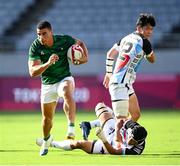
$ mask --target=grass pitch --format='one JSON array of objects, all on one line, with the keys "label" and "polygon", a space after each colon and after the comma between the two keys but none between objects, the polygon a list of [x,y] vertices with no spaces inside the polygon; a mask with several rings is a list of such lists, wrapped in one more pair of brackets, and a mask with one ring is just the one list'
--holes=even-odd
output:
[{"label": "grass pitch", "polygon": [[[145,149],[142,155],[138,156],[126,156],[104,155],[90,155],[80,150],[69,151],[65,151],[51,148],[47,156],[39,157],[39,147],[35,143],[36,138],[41,136],[41,114],[39,111],[31,113],[24,113],[0,112],[0,165],[71,165],[75,166],[80,165],[89,165],[93,166],[96,165],[100,166],[111,165],[180,165],[180,110],[171,110],[167,111],[161,110],[154,110],[152,111],[142,111],[142,115],[139,121],[143,126],[145,126],[148,132],[148,135]],[[63,140],[65,136],[66,132],[66,119],[64,114],[62,111],[55,114],[54,122],[54,126],[52,130],[52,134],[55,140]],[[82,111],[77,113],[76,124],[76,139],[81,139],[81,131],[78,124],[83,120],[93,120],[96,118],[94,113],[84,112]],[[96,139],[94,128],[90,135],[90,139]]]}]

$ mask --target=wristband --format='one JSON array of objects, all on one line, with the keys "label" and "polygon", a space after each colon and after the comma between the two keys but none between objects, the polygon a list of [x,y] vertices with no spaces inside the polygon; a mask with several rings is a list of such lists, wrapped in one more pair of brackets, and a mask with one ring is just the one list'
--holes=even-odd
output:
[{"label": "wristband", "polygon": [[106,63],[106,73],[112,73],[113,71],[113,69],[114,59],[112,59],[108,57],[107,56]]}]

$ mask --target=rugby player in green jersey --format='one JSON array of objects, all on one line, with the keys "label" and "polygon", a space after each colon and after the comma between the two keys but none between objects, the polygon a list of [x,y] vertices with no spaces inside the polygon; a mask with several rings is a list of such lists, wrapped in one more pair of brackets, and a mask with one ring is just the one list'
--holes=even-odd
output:
[{"label": "rugby player in green jersey", "polygon": [[63,98],[64,103],[63,104],[63,108],[67,118],[68,124],[67,139],[74,139],[75,135],[74,125],[75,121],[76,106],[75,102],[73,98],[73,94],[75,87],[74,79],[71,75],[69,64],[67,57],[68,48],[74,44],[80,45],[83,50],[83,57],[79,60],[78,64],[82,64],[88,62],[88,51],[86,46],[83,42],[68,35],[54,35],[52,29],[51,24],[47,21],[40,21],[37,25],[37,37],[31,45],[29,51],[29,57],[28,64],[30,76],[33,77],[40,76],[42,84],[41,87],[41,104],[42,118],[43,138],[44,136],[42,147],[41,145],[40,156],[48,154],[48,148],[52,139],[50,132],[53,124],[53,118],[59,97]]}]

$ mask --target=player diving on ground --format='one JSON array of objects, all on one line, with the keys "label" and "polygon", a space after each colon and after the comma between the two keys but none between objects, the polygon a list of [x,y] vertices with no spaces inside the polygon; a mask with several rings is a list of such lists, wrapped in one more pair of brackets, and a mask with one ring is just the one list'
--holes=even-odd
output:
[{"label": "player diving on ground", "polygon": [[[56,141],[52,141],[50,144],[51,147],[59,148],[60,149],[69,150],[80,149],[90,154],[106,154],[127,155],[138,155],[142,153],[145,147],[145,141],[147,134],[147,132],[145,128],[136,122],[135,122],[131,120],[124,120],[122,119],[117,125],[115,119],[112,115],[112,110],[103,103],[98,103],[95,109],[95,111],[96,115],[100,122],[101,126],[96,132],[96,134],[99,139],[94,141],[89,140],[72,140]],[[42,142],[42,139],[37,139],[36,142],[37,145],[41,146]]]}]

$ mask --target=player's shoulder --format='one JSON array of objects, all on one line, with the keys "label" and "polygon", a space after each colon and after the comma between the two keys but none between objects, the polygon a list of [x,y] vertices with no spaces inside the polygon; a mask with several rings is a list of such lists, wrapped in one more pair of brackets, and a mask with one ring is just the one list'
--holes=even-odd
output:
[{"label": "player's shoulder", "polygon": [[135,35],[142,40],[143,47],[145,44],[145,46],[150,45],[151,45],[150,41],[141,34],[134,32]]},{"label": "player's shoulder", "polygon": [[32,49],[37,49],[41,47],[42,46],[37,37],[32,43],[30,47]]},{"label": "player's shoulder", "polygon": [[73,38],[69,35],[65,34],[61,34],[59,35],[54,35],[54,38],[58,40],[65,40],[63,39],[68,40]]},{"label": "player's shoulder", "polygon": [[141,43],[143,42],[143,36],[135,31],[136,32],[131,33],[129,36],[134,39],[135,39],[136,42]]},{"label": "player's shoulder", "polygon": [[135,32],[133,32],[127,35],[122,38],[122,41],[130,42],[134,44],[138,44],[142,45],[143,41],[142,37],[138,34]]},{"label": "player's shoulder", "polygon": [[54,35],[54,39],[55,43],[58,43],[62,45],[64,44],[68,44],[69,45],[70,44],[71,45],[75,43],[75,39],[69,35],[63,34],[59,34],[61,35]]}]

